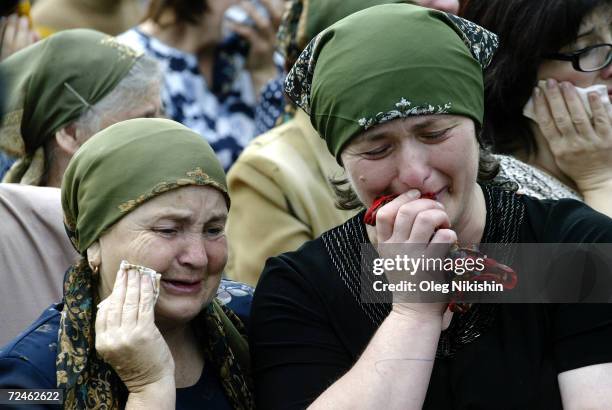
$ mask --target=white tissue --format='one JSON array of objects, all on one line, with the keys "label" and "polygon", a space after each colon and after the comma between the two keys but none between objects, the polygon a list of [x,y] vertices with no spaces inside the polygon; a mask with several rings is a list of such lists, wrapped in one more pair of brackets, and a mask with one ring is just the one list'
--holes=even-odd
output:
[{"label": "white tissue", "polygon": [[162,275],[151,269],[143,266],[131,264],[125,260],[121,260],[120,268],[127,272],[128,269],[134,269],[138,270],[141,275],[145,275],[150,277],[152,282],[155,296],[155,304],[159,297],[160,290],[159,288],[161,276]]},{"label": "white tissue", "polygon": [[[588,93],[597,92],[600,96],[602,104],[610,109],[610,101],[607,88],[605,85],[600,84],[585,88],[576,87],[576,90],[582,102],[586,112],[590,119],[593,116],[590,108],[590,104],[588,100]],[[523,115],[526,117],[536,121],[536,117],[532,98],[530,97],[523,110]],[[542,80],[538,82],[538,86],[545,87],[546,82]]]}]

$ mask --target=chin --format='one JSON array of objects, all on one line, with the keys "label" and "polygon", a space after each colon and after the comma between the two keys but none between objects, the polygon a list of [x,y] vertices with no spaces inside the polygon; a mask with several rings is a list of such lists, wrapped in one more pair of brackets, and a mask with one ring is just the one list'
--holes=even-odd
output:
[{"label": "chin", "polygon": [[173,297],[165,299],[161,295],[155,308],[155,313],[156,321],[159,319],[169,323],[178,324],[178,323],[185,324],[195,319],[198,315],[208,304],[208,300],[181,297],[182,298]]}]

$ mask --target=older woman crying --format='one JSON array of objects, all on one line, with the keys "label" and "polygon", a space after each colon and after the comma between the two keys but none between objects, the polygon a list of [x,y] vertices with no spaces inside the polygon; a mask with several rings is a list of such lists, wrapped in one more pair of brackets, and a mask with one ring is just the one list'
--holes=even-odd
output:
[{"label": "older woman crying", "polygon": [[247,317],[252,288],[232,282],[223,283],[223,301],[216,298],[227,256],[227,246],[224,227],[229,205],[224,172],[208,143],[195,133],[175,122],[159,119],[135,119],[116,124],[97,134],[84,144],[70,162],[62,184],[62,202],[65,226],[73,245],[83,258],[65,274],[63,302],[50,307],[34,324],[0,352],[0,387],[59,388],[64,390],[66,408],[202,408],[252,408],[252,401],[247,374],[248,354],[241,318]]}]

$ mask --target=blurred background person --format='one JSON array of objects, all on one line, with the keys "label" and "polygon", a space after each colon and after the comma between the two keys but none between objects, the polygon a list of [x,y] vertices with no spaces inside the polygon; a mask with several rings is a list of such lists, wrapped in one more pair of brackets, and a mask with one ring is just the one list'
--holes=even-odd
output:
[{"label": "blurred background person", "polygon": [[4,176],[3,182],[59,187],[64,170],[71,157],[82,144],[96,132],[116,122],[131,118],[159,116],[161,107],[159,70],[155,61],[118,42],[112,37],[92,30],[76,29],[57,33],[14,54],[0,64],[0,73],[5,79],[7,100],[3,112],[3,122],[0,131],[0,148],[10,155],[20,158]]},{"label": "blurred background person", "polygon": [[[31,21],[29,17],[29,3],[25,3],[19,0],[4,0],[0,6],[0,62],[17,51],[28,46],[38,40],[39,36],[31,27]],[[0,180],[16,159],[8,155],[0,149]]]},{"label": "blurred background person", "polygon": [[170,118],[182,123],[200,134],[210,142],[225,169],[229,168],[247,143],[255,136],[254,113],[258,93],[262,86],[278,73],[273,59],[275,36],[281,13],[279,0],[260,0],[258,8],[253,1],[240,2],[241,10],[251,23],[232,23],[225,16],[229,7],[238,5],[238,0],[193,1],[187,0],[152,0],[143,23],[118,37],[121,41],[145,53],[160,62],[164,76],[162,95],[165,111]]},{"label": "blurred background person", "polygon": [[[285,77],[282,73],[268,83],[257,113],[268,112],[270,127],[284,113],[280,121],[285,123],[252,141],[228,173],[229,190],[236,199],[228,220],[228,234],[231,238],[227,273],[229,277],[255,286],[267,258],[299,248],[303,243],[338,225],[354,215],[356,211],[342,206],[338,208],[331,178],[339,188],[343,185],[343,170],[329,153],[324,142],[313,128],[307,115],[290,101],[285,101],[281,88]],[[285,60],[285,68],[290,70],[303,49],[318,33],[337,21],[357,11],[380,4],[406,2],[432,5],[456,14],[459,6],[458,0],[446,0],[437,2],[392,0],[353,0],[349,1],[329,0],[289,0],[286,5],[278,35],[278,47]],[[272,107],[286,103],[285,107],[272,112],[262,106]],[[271,102],[275,95],[280,98]]]},{"label": "blurred background person", "polygon": [[[63,274],[67,265],[74,261],[74,251],[66,240],[62,221],[59,189],[25,185],[58,187],[68,162],[76,150],[94,133],[117,121],[140,116],[156,116],[160,108],[159,85],[159,71],[155,62],[118,43],[110,36],[90,30],[79,29],[61,32],[16,53],[0,64],[0,76],[3,80],[2,126],[0,130],[0,146],[20,158],[5,177],[0,187],[0,218],[3,228],[0,234],[0,258],[2,262],[0,275],[3,285],[0,298],[1,343],[8,341],[36,317],[44,307],[61,297]],[[18,300],[28,303],[14,303]]]},{"label": "blurred background person", "polygon": [[[612,6],[611,0],[540,0],[468,0],[461,11],[463,16],[500,35],[500,48],[485,76],[486,113],[483,128],[483,136],[493,147],[496,152],[510,156],[500,156],[502,175],[515,180],[521,185],[521,192],[540,198],[570,198],[582,200],[598,211],[612,217],[612,129],[610,125],[612,114],[609,98],[612,93]],[[606,89],[603,100],[594,92],[589,96],[586,108],[577,95],[577,87],[584,88],[602,84]],[[535,113],[529,119],[524,113],[524,107],[531,98]],[[521,30],[516,29],[516,21],[520,22]]]}]

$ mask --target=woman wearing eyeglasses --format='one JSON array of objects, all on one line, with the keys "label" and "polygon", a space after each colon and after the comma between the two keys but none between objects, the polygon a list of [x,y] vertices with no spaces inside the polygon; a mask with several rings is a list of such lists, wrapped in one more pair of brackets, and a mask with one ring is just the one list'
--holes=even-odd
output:
[{"label": "woman wearing eyeglasses", "polygon": [[[612,128],[610,124],[612,109],[609,101],[612,97],[612,0],[469,0],[462,10],[462,16],[487,28],[500,36],[500,47],[485,77],[485,119],[483,127],[484,138],[490,142],[496,152],[511,156],[501,156],[502,174],[519,182],[524,193],[541,198],[559,199],[568,198],[580,199],[597,210],[612,217]],[[602,86],[600,95],[590,89],[597,85]],[[584,102],[579,96],[580,92],[585,95]]]}]

